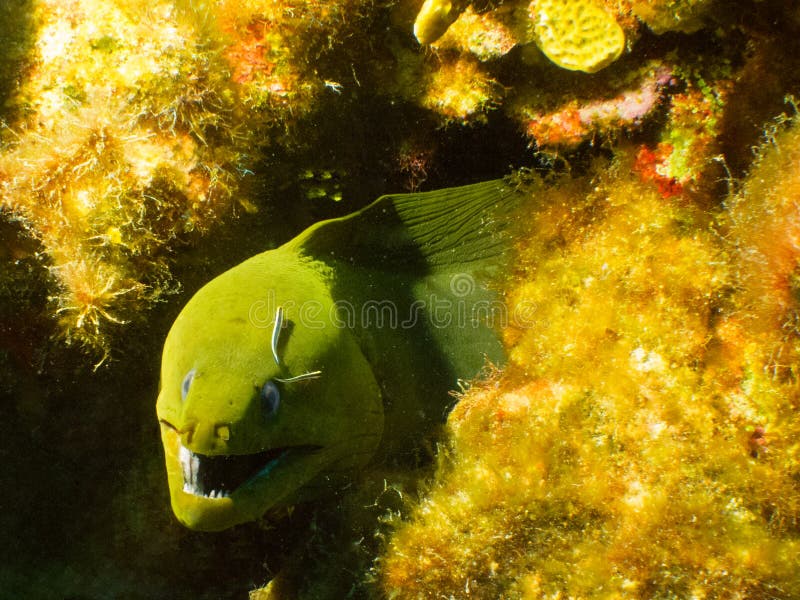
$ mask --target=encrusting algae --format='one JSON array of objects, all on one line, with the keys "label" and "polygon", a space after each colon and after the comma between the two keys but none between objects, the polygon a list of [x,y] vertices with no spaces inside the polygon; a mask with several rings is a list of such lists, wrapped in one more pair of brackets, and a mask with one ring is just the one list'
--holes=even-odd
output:
[{"label": "encrusting algae", "polygon": [[[65,337],[104,358],[110,352],[112,333],[178,288],[169,265],[174,249],[198,232],[207,232],[235,210],[256,210],[248,187],[268,152],[302,143],[292,135],[301,119],[310,118],[326,98],[341,96],[344,87],[392,100],[397,97],[424,109],[434,125],[485,125],[492,111],[503,110],[535,147],[555,154],[642,128],[666,110],[686,115],[682,125],[672,118],[666,138],[643,160],[666,180],[694,184],[702,168],[693,162],[699,148],[705,160],[715,134],[698,115],[703,111],[715,119],[733,75],[722,68],[711,69],[696,88],[696,52],[679,52],[674,40],[649,53],[636,52],[643,29],[684,31],[714,20],[708,2],[633,2],[540,0],[499,3],[440,2],[400,3],[385,12],[369,1],[248,3],[120,0],[82,3],[32,0],[23,29],[30,32],[30,54],[24,57],[25,42],[4,55],[9,64],[20,64],[19,85],[9,92],[0,159],[0,205],[41,244],[54,281],[53,306]],[[384,19],[391,21],[381,48],[370,37],[370,27]],[[721,22],[716,35],[722,40],[735,39],[736,26]],[[430,51],[410,42],[413,30]]]},{"label": "encrusting algae", "polygon": [[160,2],[134,7],[129,4],[40,2],[36,5],[36,59],[14,101],[21,117],[3,132],[4,151],[0,159],[0,203],[15,215],[42,244],[57,283],[56,308],[65,336],[102,356],[109,351],[108,329],[132,316],[138,306],[149,304],[174,289],[165,260],[165,250],[175,238],[200,227],[227,209],[241,147],[230,132],[233,91],[219,74],[221,55],[196,51],[203,42],[197,28],[179,18],[172,3]]},{"label": "encrusting algae", "polygon": [[[527,7],[529,22],[521,21],[523,25],[513,25],[524,41],[533,40],[546,56],[557,65],[565,69],[592,72],[598,71],[617,59],[625,48],[625,34],[615,18],[615,11],[623,14],[624,8],[609,2],[607,8],[601,0],[533,0]],[[486,27],[486,22],[476,22],[468,1],[452,2],[448,0],[426,0],[421,7],[414,23],[414,33],[420,44],[433,44],[449,31],[452,37]],[[504,7],[503,12],[507,15],[513,11],[521,12],[522,6]],[[461,27],[453,25],[462,20]],[[495,43],[501,40],[494,35]]]},{"label": "encrusting algae", "polygon": [[780,531],[798,533],[800,456],[800,430],[798,386],[798,359],[800,355],[800,295],[798,289],[800,222],[796,201],[800,188],[800,126],[794,116],[788,123],[775,125],[767,140],[759,149],[754,166],[740,188],[728,201],[729,210],[726,214],[728,238],[735,259],[736,283],[734,307],[720,323],[718,330],[720,341],[718,351],[727,361],[726,377],[735,378],[736,385],[728,396],[728,402],[739,419],[750,421],[754,426],[748,440],[752,453],[765,463],[759,475],[767,485],[759,492],[768,500],[771,523]]},{"label": "encrusting algae", "polygon": [[[657,186],[632,172],[633,152],[620,150],[612,166],[596,176],[559,181],[552,187],[532,183],[531,236],[508,296],[510,321],[505,333],[511,364],[462,396],[448,420],[449,442],[431,487],[390,539],[376,573],[389,598],[465,597],[506,598],[796,597],[800,590],[796,569],[800,561],[800,458],[797,386],[792,366],[773,374],[761,341],[745,334],[757,322],[794,348],[796,340],[785,341],[786,309],[773,309],[771,322],[740,298],[761,290],[762,277],[741,274],[731,256],[758,252],[741,233],[757,223],[765,200],[738,209],[752,216],[736,218],[733,238],[722,244],[707,213],[678,197],[664,198]],[[791,152],[798,134],[764,156],[744,187],[763,186],[782,146]],[[784,168],[795,171],[788,156],[780,161]],[[786,348],[783,365],[794,364]],[[796,298],[783,294],[793,311]],[[758,280],[759,290],[746,290]]]}]

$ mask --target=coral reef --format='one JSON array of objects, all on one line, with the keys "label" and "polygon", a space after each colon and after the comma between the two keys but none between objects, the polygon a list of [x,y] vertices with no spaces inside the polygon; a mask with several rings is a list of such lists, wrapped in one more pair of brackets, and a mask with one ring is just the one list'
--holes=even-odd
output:
[{"label": "coral reef", "polygon": [[[800,126],[795,117],[787,122],[776,122],[771,129],[768,140],[760,147],[753,168],[739,190],[728,202],[729,239],[736,257],[737,276],[736,311],[727,316],[725,323],[726,342],[736,348],[740,363],[736,371],[742,371],[744,379],[742,388],[752,405],[748,410],[760,420],[760,424],[769,423],[774,427],[788,416],[790,409],[797,410],[796,383],[800,344],[800,288],[800,217],[798,213],[797,198],[800,191]],[[748,388],[757,383],[775,386],[772,390],[763,389],[758,393]],[[779,436],[786,441],[797,436],[797,431],[783,431]],[[787,420],[782,426],[797,427]]]},{"label": "coral reef", "polygon": [[[718,123],[720,101],[732,84],[732,72],[724,63],[741,55],[742,48],[737,46],[740,26],[724,18],[710,38],[720,43],[720,53],[708,54],[676,44],[677,38],[658,39],[649,31],[694,31],[711,20],[709,2],[577,2],[549,1],[489,3],[474,5],[430,1],[420,9],[415,26],[428,32],[420,40],[435,52],[419,56],[396,46],[393,51],[410,74],[404,77],[397,93],[435,113],[445,125],[484,123],[488,112],[499,108],[515,119],[537,148],[550,152],[568,151],[587,141],[600,143],[640,128],[664,110],[695,116],[694,120],[676,118],[672,138],[663,140],[663,147],[653,149],[665,178],[694,183],[693,165],[687,164],[695,148],[703,151],[717,132],[698,130],[698,113],[710,113],[711,129]],[[676,90],[684,86],[690,88],[671,105],[674,94],[663,94],[667,82]],[[469,99],[458,107],[453,97]],[[702,63],[716,61],[716,68]]]},{"label": "coral reef", "polygon": [[[0,6],[0,320],[0,415],[8,430],[2,438],[4,506],[0,529],[20,542],[0,557],[0,588],[15,597],[242,597],[285,598],[393,597],[397,598],[800,597],[800,476],[798,371],[798,217],[800,125],[796,116],[774,119],[800,91],[800,9],[780,0],[726,3],[697,0],[404,2],[264,0],[9,0]],[[499,177],[525,164],[540,175],[517,175],[532,197],[519,219],[519,261],[506,286],[508,364],[471,383],[449,416],[441,450],[368,471],[338,496],[212,537],[186,532],[170,516],[152,407],[158,385],[155,361],[168,325],[186,295],[232,263],[289,238],[313,221],[345,214],[381,193],[441,187]],[[91,353],[91,361],[49,339],[54,330]],[[586,11],[571,25],[557,14],[580,4]],[[91,370],[111,352],[122,359]],[[419,464],[428,480],[418,494]]]},{"label": "coral reef", "polygon": [[425,0],[418,13],[413,26],[414,35],[421,44],[428,44],[434,42],[445,33],[452,23],[456,21],[461,13],[468,6],[468,2],[462,0],[454,3],[449,0]]},{"label": "coral reef", "polygon": [[[797,430],[797,390],[793,379],[782,383],[760,364],[737,366],[753,349],[740,344],[743,315],[731,309],[730,286],[744,278],[727,262],[728,249],[711,230],[708,215],[679,197],[663,198],[656,184],[632,177],[633,150],[618,150],[614,165],[594,176],[558,182],[554,187],[532,184],[531,239],[509,292],[510,324],[505,333],[512,361],[503,371],[465,393],[448,420],[451,441],[432,487],[390,540],[378,572],[388,596],[423,598],[438,594],[478,597],[683,597],[728,596],[789,598],[800,593],[795,567],[800,557]],[[797,170],[790,155],[777,160],[778,151],[765,155],[749,181],[758,186],[771,169],[780,169],[781,180]],[[743,230],[733,242],[738,252],[750,255],[754,250]],[[751,216],[777,201],[774,196],[744,210]],[[767,324],[762,313],[757,321],[774,332],[782,330],[783,316]],[[757,220],[739,217],[736,226],[748,231]],[[778,143],[794,151],[796,138]],[[723,309],[734,321],[716,318]],[[772,269],[757,259],[759,272]],[[793,258],[786,263],[790,272],[797,266]]]},{"label": "coral reef", "polygon": [[718,79],[714,87],[697,87],[696,78],[687,77],[683,80],[684,90],[670,95],[670,102],[666,123],[661,132],[659,141],[652,148],[645,146],[640,149],[634,168],[646,179],[656,181],[663,196],[678,195],[685,191],[695,193],[703,188],[714,187],[722,176],[721,162],[720,123],[726,98],[729,94],[729,79]]},{"label": "coral reef", "polygon": [[[53,307],[62,335],[103,359],[109,353],[115,333],[179,287],[169,267],[173,250],[238,210],[255,211],[258,205],[249,190],[264,148],[298,146],[297,123],[312,116],[325,99],[342,95],[343,81],[381,96],[397,96],[424,109],[440,125],[486,125],[493,110],[505,110],[538,149],[560,152],[636,129],[664,110],[676,113],[663,137],[644,157],[642,166],[669,185],[696,184],[698,156],[714,156],[717,117],[701,126],[697,114],[717,115],[731,75],[718,70],[682,95],[664,94],[667,86],[694,86],[695,53],[673,57],[669,43],[646,59],[621,55],[636,42],[644,13],[685,22],[685,14],[702,15],[706,3],[638,3],[635,11],[626,3],[549,1],[498,3],[400,3],[393,11],[392,29],[384,47],[376,50],[369,27],[381,18],[379,8],[365,0],[324,3],[142,2],[138,0],[74,3],[31,0],[29,9],[19,6],[19,30],[28,34],[2,55],[16,76],[5,82],[7,125],[3,130],[0,158],[0,203],[40,241],[54,280]],[[412,14],[417,8],[416,35],[435,50],[427,53],[409,45]],[[308,197],[342,198],[342,190],[316,185]]]},{"label": "coral reef", "polygon": [[[625,48],[625,33],[614,15],[624,15],[628,10],[627,5],[595,0],[533,0],[527,7],[528,22],[524,17],[511,27],[517,32],[517,42],[534,41],[544,54],[557,65],[563,68],[591,73],[600,70],[617,59]],[[468,1],[425,0],[417,15],[413,27],[416,38],[422,44],[432,44],[448,32],[451,45],[457,38],[467,35],[466,43],[456,44],[473,50],[476,40],[479,47],[494,46],[506,47],[506,52],[514,45],[507,42],[514,34],[502,27],[498,33],[492,31],[492,18],[476,18]],[[522,12],[521,2],[519,6],[501,8],[503,13]]]}]

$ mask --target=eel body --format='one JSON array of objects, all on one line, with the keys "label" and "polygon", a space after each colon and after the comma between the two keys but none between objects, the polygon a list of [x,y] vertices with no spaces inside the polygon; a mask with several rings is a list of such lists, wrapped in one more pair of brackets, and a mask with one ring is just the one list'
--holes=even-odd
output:
[{"label": "eel body", "polygon": [[173,512],[186,527],[199,530],[219,530],[262,517],[267,511],[301,501],[341,484],[369,462],[408,451],[436,424],[444,420],[457,380],[474,377],[486,362],[501,363],[503,355],[497,332],[504,310],[489,283],[507,268],[514,209],[519,197],[512,184],[500,180],[424,193],[383,196],[359,212],[315,224],[284,245],[255,256],[216,277],[194,295],[175,320],[165,342],[157,407]]}]

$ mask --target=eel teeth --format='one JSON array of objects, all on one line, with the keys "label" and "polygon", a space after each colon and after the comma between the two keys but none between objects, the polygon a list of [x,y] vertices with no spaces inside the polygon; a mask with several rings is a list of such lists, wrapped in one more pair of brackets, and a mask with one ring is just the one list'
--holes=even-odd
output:
[{"label": "eel teeth", "polygon": [[277,447],[250,454],[236,455],[207,455],[195,453],[179,442],[178,456],[183,482],[182,488],[185,493],[204,498],[215,499],[228,498],[239,487],[256,478],[265,478],[291,451],[304,450],[308,452],[319,450],[319,446]]},{"label": "eel teeth", "polygon": [[181,444],[179,447],[179,461],[181,466],[184,484],[182,488],[184,492],[197,496],[213,499],[217,499],[230,497],[230,491],[223,489],[205,491],[205,485],[202,485],[200,474],[201,465],[199,456]]}]

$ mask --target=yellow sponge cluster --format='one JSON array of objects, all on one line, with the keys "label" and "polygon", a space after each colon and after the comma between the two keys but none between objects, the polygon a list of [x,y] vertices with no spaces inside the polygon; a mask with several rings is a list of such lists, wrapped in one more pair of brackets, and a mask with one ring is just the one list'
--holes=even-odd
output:
[{"label": "yellow sponge cluster", "polygon": [[625,46],[625,34],[612,14],[592,0],[533,0],[529,6],[535,40],[540,49],[549,59],[562,68],[593,73],[607,66],[619,57]]}]

